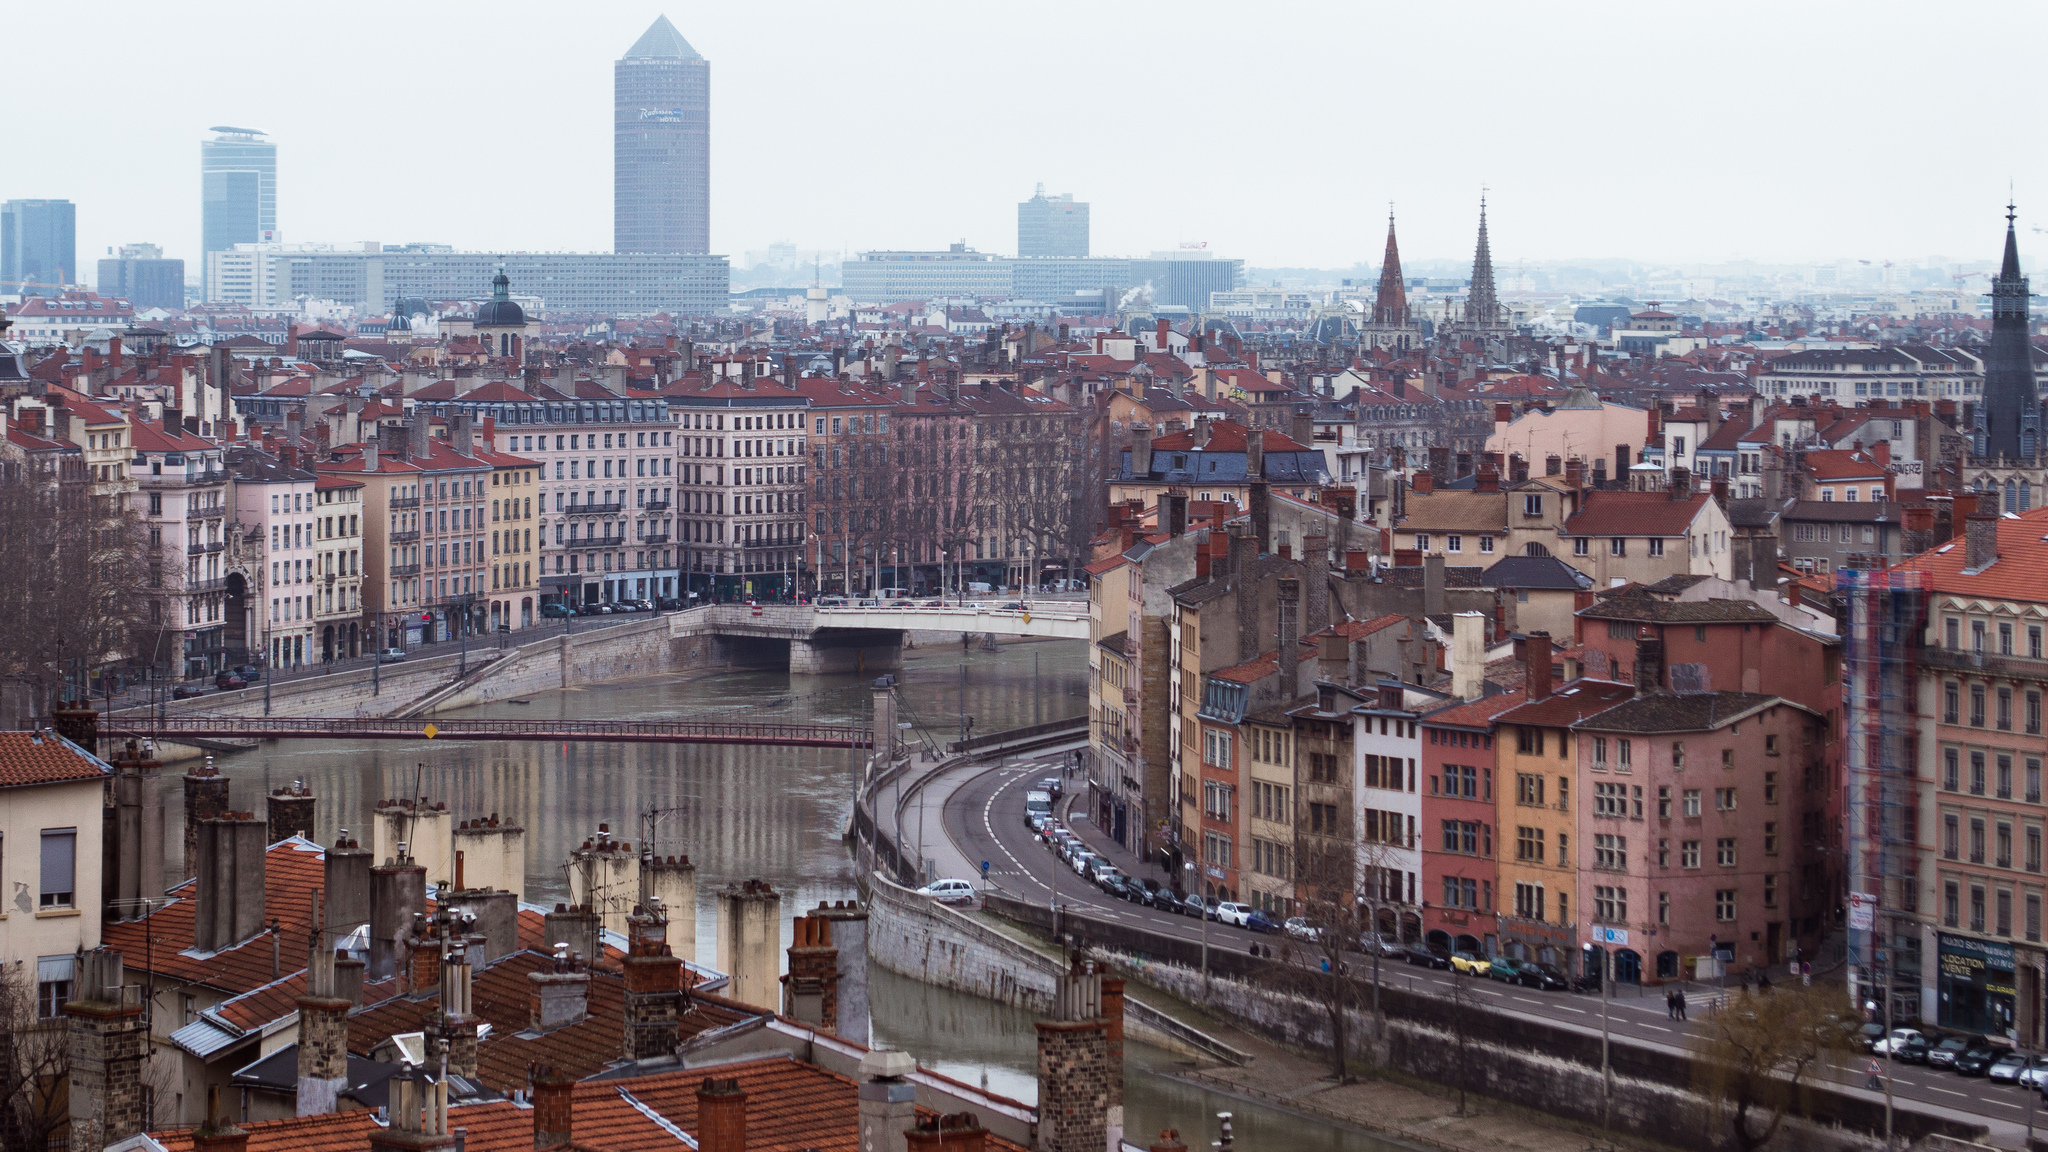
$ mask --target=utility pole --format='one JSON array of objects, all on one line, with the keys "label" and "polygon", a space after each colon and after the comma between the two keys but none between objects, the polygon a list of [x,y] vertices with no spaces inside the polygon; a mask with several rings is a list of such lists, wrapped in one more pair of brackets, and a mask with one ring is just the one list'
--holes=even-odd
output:
[{"label": "utility pole", "polygon": [[1601,1045],[1603,1088],[1603,1127],[1611,1127],[1612,1075],[1610,1056],[1610,1038],[1609,999],[1611,988],[1611,957],[1607,948],[1602,947],[1598,954],[1601,973],[1602,1021]]}]

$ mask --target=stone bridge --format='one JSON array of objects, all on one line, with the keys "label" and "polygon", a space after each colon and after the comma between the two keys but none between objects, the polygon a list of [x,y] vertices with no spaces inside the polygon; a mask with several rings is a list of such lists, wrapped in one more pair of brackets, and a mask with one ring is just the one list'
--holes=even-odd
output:
[{"label": "stone bridge", "polygon": [[781,665],[785,658],[792,673],[880,672],[900,668],[903,632],[911,631],[949,632],[964,635],[1030,636],[1086,640],[1090,623],[1085,602],[1058,602],[1022,610],[963,607],[878,607],[816,608],[812,606],[725,604],[702,607],[669,616],[672,637],[711,636],[718,647],[717,658],[739,665]]}]

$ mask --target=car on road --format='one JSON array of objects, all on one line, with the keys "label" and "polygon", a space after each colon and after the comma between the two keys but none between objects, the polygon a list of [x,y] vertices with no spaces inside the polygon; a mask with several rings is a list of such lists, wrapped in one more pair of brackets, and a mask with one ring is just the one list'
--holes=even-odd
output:
[{"label": "car on road", "polygon": [[1993,1064],[2009,1050],[1981,1038],[1976,1038],[1953,1060],[1953,1070],[1960,1075],[1974,1077],[1985,1075]]},{"label": "car on road", "polygon": [[262,678],[262,670],[259,666],[251,664],[242,664],[230,667],[227,671],[231,672],[240,677],[246,682],[252,684],[259,682]]},{"label": "car on road", "polygon": [[1411,944],[1403,947],[1402,952],[1404,960],[1410,964],[1439,970],[1451,967],[1451,957],[1447,954],[1420,944]]},{"label": "car on road", "polygon": [[1323,929],[1311,924],[1305,917],[1296,916],[1287,918],[1282,926],[1285,934],[1295,939],[1310,942],[1320,941]]},{"label": "car on road", "polygon": [[959,879],[938,879],[917,890],[918,895],[930,897],[945,903],[958,903],[973,902],[976,894],[970,881]]},{"label": "car on road", "polygon": [[1489,978],[1505,982],[1518,983],[1523,965],[1520,960],[1503,955],[1494,957],[1489,961],[1486,974]]},{"label": "car on road", "polygon": [[1159,885],[1154,881],[1148,880],[1144,882],[1147,888],[1147,894],[1144,902],[1149,906],[1159,910],[1176,913],[1180,913],[1180,897],[1169,888]]},{"label": "car on road", "polygon": [[1095,852],[1084,849],[1077,849],[1070,858],[1073,869],[1077,874],[1085,877],[1090,875],[1093,863],[1101,859]]},{"label": "car on road", "polygon": [[543,618],[567,618],[573,614],[571,608],[564,604],[557,602],[548,602],[541,605],[541,614]]},{"label": "car on road", "polygon": [[215,679],[216,686],[223,690],[235,690],[247,687],[248,681],[231,670],[218,673]]},{"label": "car on road", "polygon": [[1028,605],[1020,601],[1006,602],[1002,607],[1002,610],[1009,611],[1028,611]]},{"label": "car on road", "polygon": [[1452,970],[1466,975],[1485,976],[1491,967],[1487,959],[1469,951],[1459,950],[1452,953],[1450,963]]},{"label": "car on road", "polygon": [[587,617],[610,614],[612,610],[610,606],[602,603],[581,605],[576,611],[578,615]]},{"label": "car on road", "polygon": [[1178,905],[1175,910],[1186,916],[1193,917],[1203,916],[1206,906],[1204,898],[1198,894],[1188,893],[1180,897]]},{"label": "car on road", "polygon": [[1215,919],[1220,923],[1246,928],[1249,915],[1252,911],[1251,906],[1242,903],[1225,901],[1216,906]]},{"label": "car on road", "polygon": [[1027,822],[1034,816],[1051,817],[1053,798],[1049,793],[1037,790],[1032,790],[1026,793],[1024,809]]},{"label": "car on road", "polygon": [[400,648],[385,648],[378,651],[376,655],[379,663],[403,662],[406,658],[406,653]]},{"label": "car on road", "polygon": [[2043,1062],[2043,1057],[2028,1057],[2020,1053],[2007,1051],[1992,1063],[1986,1074],[1990,1080],[2003,1083],[2021,1083],[2021,1077],[2040,1068]]},{"label": "car on road", "polygon": [[1113,875],[1122,875],[1119,869],[1105,858],[1096,855],[1090,861],[1088,866],[1083,874],[1092,882],[1100,885],[1106,877]]},{"label": "car on road", "polygon": [[1278,934],[1282,931],[1280,924],[1275,921],[1263,910],[1254,908],[1250,911],[1246,918],[1244,926],[1254,932],[1264,934]]},{"label": "car on road", "polygon": [[1041,779],[1033,786],[1035,790],[1048,793],[1053,799],[1057,800],[1063,792],[1063,786],[1060,776],[1048,776]]},{"label": "car on road", "polygon": [[207,694],[208,688],[202,684],[181,683],[174,687],[172,693],[172,699],[187,699],[199,697]]},{"label": "car on road", "polygon": [[1901,1027],[1892,1030],[1869,1045],[1869,1050],[1879,1056],[1892,1054],[1896,1050],[1902,1047],[1909,1041],[1915,1039],[1925,1040],[1924,1034],[1917,1029]]},{"label": "car on road", "polygon": [[682,599],[673,597],[663,597],[656,600],[656,607],[663,611],[673,611],[684,610],[687,605]]},{"label": "car on road", "polygon": [[1971,1040],[1959,1035],[1952,1035],[1942,1039],[1929,1050],[1928,1062],[1929,1066],[1935,1068],[1954,1069],[1957,1058],[1969,1047]]},{"label": "car on road", "polygon": [[1517,979],[1522,986],[1534,989],[1552,991],[1567,991],[1570,986],[1570,981],[1563,971],[1548,963],[1535,962],[1522,964]]}]

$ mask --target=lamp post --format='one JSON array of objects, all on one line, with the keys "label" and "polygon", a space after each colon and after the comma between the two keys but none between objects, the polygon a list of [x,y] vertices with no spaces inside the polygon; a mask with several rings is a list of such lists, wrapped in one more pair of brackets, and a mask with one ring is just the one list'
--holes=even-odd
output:
[{"label": "lamp post", "polygon": [[1189,893],[1197,899],[1200,905],[1202,994],[1205,1002],[1209,997],[1209,981],[1207,927],[1208,920],[1207,901],[1200,891],[1198,885],[1200,878],[1198,874],[1199,864],[1194,858],[1188,858],[1183,866],[1189,877]]}]

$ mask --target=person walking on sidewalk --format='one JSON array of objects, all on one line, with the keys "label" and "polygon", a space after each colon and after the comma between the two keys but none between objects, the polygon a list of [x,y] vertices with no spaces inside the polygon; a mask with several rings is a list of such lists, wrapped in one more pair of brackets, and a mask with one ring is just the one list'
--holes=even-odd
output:
[{"label": "person walking on sidewalk", "polygon": [[1676,1004],[1676,1018],[1681,1021],[1687,1020],[1687,1002],[1685,992],[1681,989],[1675,994]]},{"label": "person walking on sidewalk", "polygon": [[1675,990],[1669,990],[1666,995],[1667,1007],[1667,1019],[1677,1019],[1677,994]]}]

